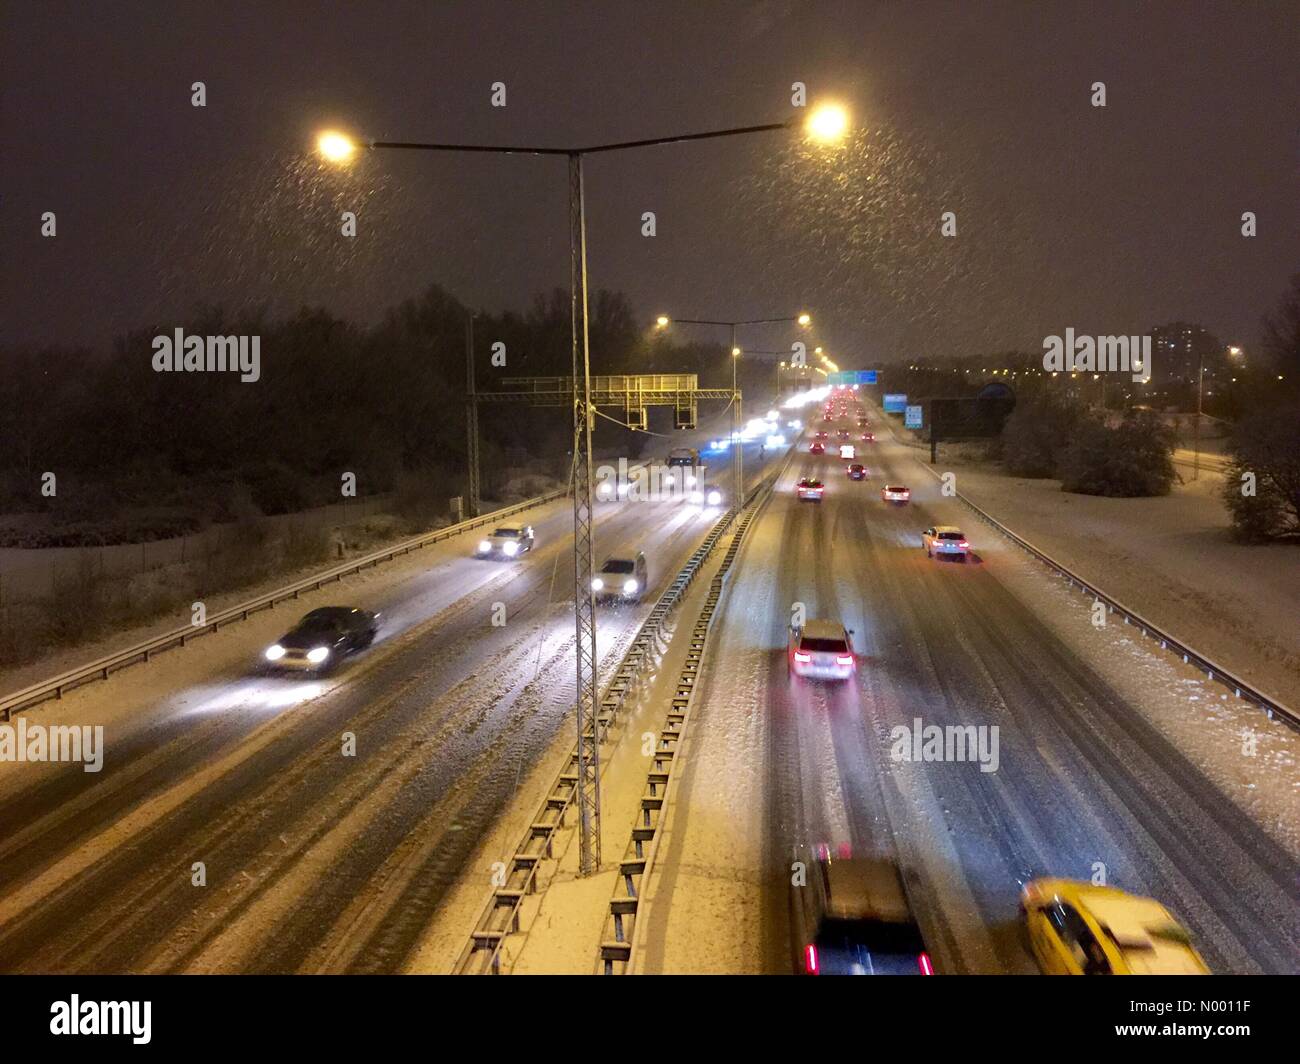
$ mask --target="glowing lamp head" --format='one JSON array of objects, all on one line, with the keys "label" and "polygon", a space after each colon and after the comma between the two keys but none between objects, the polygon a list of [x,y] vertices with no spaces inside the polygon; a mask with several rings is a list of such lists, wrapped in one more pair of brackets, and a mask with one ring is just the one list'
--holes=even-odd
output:
[{"label": "glowing lamp head", "polygon": [[798,315],[797,321],[800,326],[808,326],[811,322],[811,315],[805,312]]},{"label": "glowing lamp head", "polygon": [[666,315],[661,315],[656,318],[656,327],[659,329],[666,329],[670,323],[670,319]]},{"label": "glowing lamp head", "polygon": [[810,137],[823,143],[833,143],[842,139],[848,130],[849,118],[845,108],[837,104],[828,103],[818,107],[809,114],[806,124],[806,131]]},{"label": "glowing lamp head", "polygon": [[335,131],[326,131],[318,137],[317,146],[322,156],[326,161],[337,164],[347,163],[355,153],[357,145],[352,139],[345,134]]}]

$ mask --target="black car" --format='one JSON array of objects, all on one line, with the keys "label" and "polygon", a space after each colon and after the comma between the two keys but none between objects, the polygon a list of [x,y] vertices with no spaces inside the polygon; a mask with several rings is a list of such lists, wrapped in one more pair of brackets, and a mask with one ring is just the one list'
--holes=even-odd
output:
[{"label": "black car", "polygon": [[805,885],[792,887],[797,973],[816,975],[933,975],[933,966],[908,901],[904,885],[895,862],[886,858],[832,857],[825,851],[807,861]]},{"label": "black car", "polygon": [[370,645],[378,632],[379,614],[359,608],[335,606],[318,608],[305,615],[298,624],[264,652],[264,659],[272,668],[305,671],[322,671],[337,663],[344,656]]},{"label": "black car", "polygon": [[863,465],[855,463],[849,466],[847,471],[849,479],[856,480],[863,480],[867,478],[867,471]]}]

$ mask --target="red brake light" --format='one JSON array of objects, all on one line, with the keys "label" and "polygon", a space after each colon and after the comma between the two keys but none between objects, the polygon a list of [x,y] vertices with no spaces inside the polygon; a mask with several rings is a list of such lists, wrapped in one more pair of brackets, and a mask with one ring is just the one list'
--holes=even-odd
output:
[{"label": "red brake light", "polygon": [[814,975],[819,974],[819,965],[817,949],[813,943],[806,946],[805,955],[805,969],[807,974]]},{"label": "red brake light", "polygon": [[934,972],[931,960],[928,953],[923,952],[919,955],[918,962],[922,975],[933,975]]},{"label": "red brake light", "polygon": [[838,665],[852,665],[854,658],[850,655],[837,655],[836,660]]},{"label": "red brake light", "polygon": [[794,655],[796,661],[806,663],[811,662],[811,654],[799,651],[796,651]]},{"label": "red brake light", "polygon": [[969,545],[968,541],[963,540],[959,542],[959,546],[964,547],[968,547]]}]

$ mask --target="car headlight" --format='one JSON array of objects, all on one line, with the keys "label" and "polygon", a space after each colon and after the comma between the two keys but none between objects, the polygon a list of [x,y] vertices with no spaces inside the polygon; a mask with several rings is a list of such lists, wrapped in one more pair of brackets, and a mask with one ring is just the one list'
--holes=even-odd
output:
[{"label": "car headlight", "polygon": [[502,548],[504,554],[512,556],[516,554],[519,549],[519,545],[514,542],[505,542]]},{"label": "car headlight", "polygon": [[716,489],[709,492],[707,498],[708,505],[713,506],[719,506],[722,502],[722,494]]},{"label": "car headlight", "polygon": [[705,501],[703,492],[695,491],[691,493],[689,500],[692,504],[699,505],[703,505]]},{"label": "car headlight", "polygon": [[671,486],[675,483],[675,479],[674,475],[670,474],[666,474],[663,479],[663,483],[666,485]]},{"label": "car headlight", "polygon": [[630,485],[627,483],[620,483],[617,489],[617,493],[620,497],[626,495],[630,489]]},{"label": "car headlight", "polygon": [[592,580],[592,591],[600,591],[604,588],[604,583],[602,579],[597,577]]},{"label": "car headlight", "polygon": [[623,585],[623,594],[631,594],[637,591],[638,585],[637,581],[634,579],[627,579]]},{"label": "car headlight", "polygon": [[688,475],[686,478],[686,485],[689,489],[695,487],[697,480],[696,476],[692,475]]},{"label": "car headlight", "polygon": [[599,495],[608,497],[612,492],[613,490],[608,481],[603,481],[599,486],[597,490]]},{"label": "car headlight", "polygon": [[267,648],[264,655],[267,660],[272,661],[276,661],[282,658],[285,654],[285,650],[280,644],[274,644]]},{"label": "car headlight", "polygon": [[328,657],[330,652],[327,647],[318,647],[311,650],[307,655],[308,660],[313,663],[317,664],[324,661]]},{"label": "car headlight", "polygon": [[491,550],[491,542],[485,539],[479,542],[477,549],[479,553],[489,553]]}]

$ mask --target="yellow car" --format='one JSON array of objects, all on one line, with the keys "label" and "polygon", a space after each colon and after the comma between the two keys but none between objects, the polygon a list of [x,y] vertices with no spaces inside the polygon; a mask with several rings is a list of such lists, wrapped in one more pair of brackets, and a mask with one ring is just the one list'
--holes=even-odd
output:
[{"label": "yellow car", "polygon": [[1210,975],[1208,967],[1192,945],[1188,933],[1162,904],[1151,898],[1126,893],[1120,889],[1073,880],[1045,878],[1029,882],[1022,891],[1021,906],[1032,950],[1044,974],[1087,975]]}]

